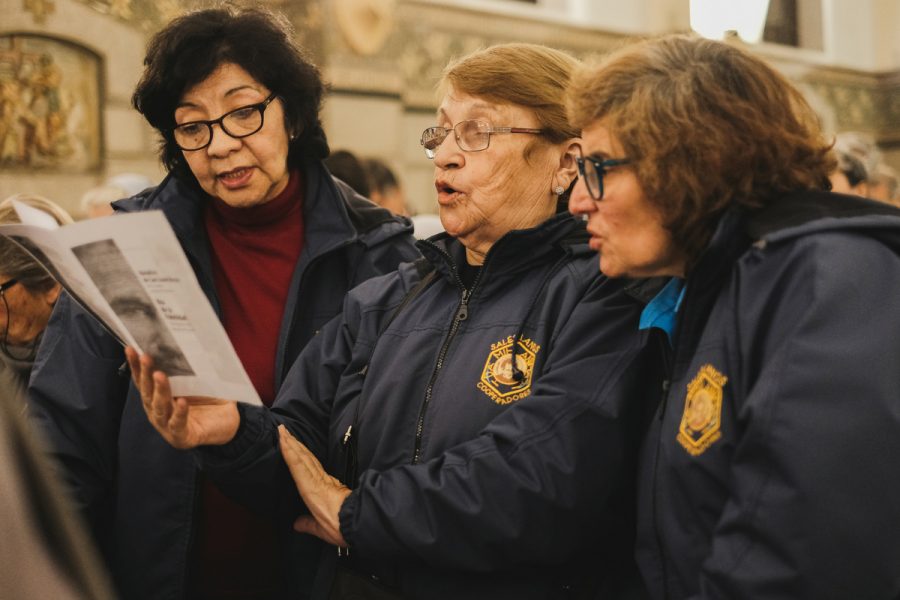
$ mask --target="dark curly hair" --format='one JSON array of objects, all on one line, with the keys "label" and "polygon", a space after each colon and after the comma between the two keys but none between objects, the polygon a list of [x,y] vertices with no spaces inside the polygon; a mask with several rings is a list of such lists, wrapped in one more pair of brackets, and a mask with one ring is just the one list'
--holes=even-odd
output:
[{"label": "dark curly hair", "polygon": [[292,136],[287,157],[288,167],[298,167],[328,156],[329,148],[319,115],[325,87],[318,70],[292,40],[292,28],[284,17],[260,8],[239,8],[231,6],[194,11],[175,19],[151,38],[144,61],[145,69],[132,97],[133,105],[162,136],[160,158],[166,169],[182,181],[192,183],[196,181],[171,133],[175,123],[175,109],[186,91],[205,79],[224,63],[235,63],[283,100],[287,130]]}]

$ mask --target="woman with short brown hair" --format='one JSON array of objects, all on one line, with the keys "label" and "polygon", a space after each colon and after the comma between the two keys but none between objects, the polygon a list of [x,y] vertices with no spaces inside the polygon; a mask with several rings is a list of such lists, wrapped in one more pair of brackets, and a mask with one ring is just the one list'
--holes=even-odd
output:
[{"label": "woman with short brown hair", "polygon": [[644,309],[640,325],[658,336],[664,377],[659,386],[661,402],[644,442],[639,470],[637,559],[653,599],[896,598],[900,592],[900,486],[894,462],[900,450],[900,210],[858,198],[829,193],[828,175],[835,163],[807,102],[781,75],[747,51],[724,43],[683,36],[670,36],[629,46],[575,76],[569,95],[570,115],[582,131],[581,178],[573,193],[569,210],[584,218],[603,273],[613,277],[665,275],[672,279]]}]

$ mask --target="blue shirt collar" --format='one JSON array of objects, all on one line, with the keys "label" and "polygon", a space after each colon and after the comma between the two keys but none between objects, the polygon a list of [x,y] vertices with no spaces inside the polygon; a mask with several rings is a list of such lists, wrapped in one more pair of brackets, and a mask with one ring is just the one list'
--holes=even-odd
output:
[{"label": "blue shirt collar", "polygon": [[673,277],[646,306],[640,315],[639,329],[659,328],[665,332],[671,346],[675,335],[677,313],[680,308],[684,295],[685,290],[684,279]]}]

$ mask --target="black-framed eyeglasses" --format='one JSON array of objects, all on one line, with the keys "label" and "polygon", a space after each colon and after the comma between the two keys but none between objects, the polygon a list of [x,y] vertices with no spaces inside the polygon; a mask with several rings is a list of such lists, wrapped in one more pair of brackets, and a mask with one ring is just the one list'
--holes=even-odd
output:
[{"label": "black-framed eyeglasses", "polygon": [[609,159],[601,160],[590,157],[576,156],[575,158],[579,173],[584,182],[589,193],[594,200],[602,200],[604,193],[604,178],[609,168],[626,165],[632,162],[627,158]]},{"label": "black-framed eyeglasses", "polygon": [[192,121],[176,125],[171,131],[175,142],[182,151],[194,151],[203,149],[211,143],[213,134],[213,125],[219,124],[223,132],[233,138],[244,138],[257,133],[264,125],[264,113],[269,104],[278,96],[274,92],[261,102],[254,104],[240,107],[226,113],[217,119],[204,121]]},{"label": "black-framed eyeglasses", "polygon": [[5,282],[0,284],[0,296],[2,296],[5,291],[19,282],[16,278],[11,278]]},{"label": "black-framed eyeglasses", "polygon": [[543,129],[511,127],[494,127],[488,122],[475,119],[471,119],[458,122],[452,128],[438,127],[429,127],[424,130],[419,143],[424,147],[426,156],[430,159],[434,158],[438,148],[453,130],[457,144],[460,149],[467,152],[475,152],[484,150],[489,147],[491,134],[517,133],[532,134],[538,135],[544,133]]},{"label": "black-framed eyeglasses", "polygon": [[8,336],[10,327],[11,317],[9,306],[5,293],[11,287],[19,283],[16,278],[12,278],[0,284],[0,299],[4,304],[5,319],[2,337],[0,337],[0,350],[7,356],[13,359],[22,360],[29,358],[30,356],[19,357],[9,351]]}]

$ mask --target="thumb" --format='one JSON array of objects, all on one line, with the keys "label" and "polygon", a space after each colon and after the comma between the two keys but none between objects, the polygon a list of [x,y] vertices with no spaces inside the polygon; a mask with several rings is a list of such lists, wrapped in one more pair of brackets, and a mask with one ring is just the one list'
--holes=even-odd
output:
[{"label": "thumb", "polygon": [[317,521],[310,515],[301,515],[293,522],[293,528],[296,532],[316,535],[319,533],[320,527]]}]

